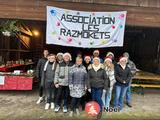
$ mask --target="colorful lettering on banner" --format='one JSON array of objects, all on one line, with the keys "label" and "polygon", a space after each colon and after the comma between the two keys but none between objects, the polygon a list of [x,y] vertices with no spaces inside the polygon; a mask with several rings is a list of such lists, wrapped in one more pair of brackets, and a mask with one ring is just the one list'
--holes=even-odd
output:
[{"label": "colorful lettering on banner", "polygon": [[49,44],[53,44],[65,46],[70,46],[88,48],[99,48],[106,47],[123,46],[124,33],[126,17],[126,11],[114,12],[90,12],[80,11],[70,10],[54,7],[47,6],[47,28],[46,43]]}]

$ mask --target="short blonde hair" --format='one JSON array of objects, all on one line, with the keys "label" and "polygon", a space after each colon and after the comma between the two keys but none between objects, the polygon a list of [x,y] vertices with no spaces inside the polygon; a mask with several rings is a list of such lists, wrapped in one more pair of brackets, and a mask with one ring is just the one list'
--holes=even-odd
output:
[{"label": "short blonde hair", "polygon": [[80,60],[83,61],[82,57],[76,57],[76,61]]}]

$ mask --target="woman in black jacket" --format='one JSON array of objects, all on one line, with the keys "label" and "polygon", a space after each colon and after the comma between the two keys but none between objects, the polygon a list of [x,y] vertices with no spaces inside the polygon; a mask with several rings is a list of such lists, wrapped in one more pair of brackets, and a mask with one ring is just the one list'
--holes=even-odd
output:
[{"label": "woman in black jacket", "polygon": [[108,91],[109,83],[108,83],[109,81],[107,77],[106,73],[103,66],[100,62],[100,59],[97,57],[96,56],[93,60],[93,64],[89,66],[88,75],[88,91],[91,92],[92,98],[92,100],[97,101],[100,106],[100,112],[97,117],[98,119],[101,118],[102,112],[103,103],[101,97],[102,99],[102,94],[104,91],[105,93],[107,89]]},{"label": "woman in black jacket", "polygon": [[47,61],[47,56],[49,55],[49,51],[46,49],[44,49],[43,53],[43,57],[40,59],[39,60],[37,64],[36,71],[36,76],[39,81],[40,85],[39,83],[39,98],[36,103],[39,104],[43,101],[43,86],[41,86],[41,82],[42,74],[44,67],[44,66]]},{"label": "woman in black jacket", "polygon": [[126,93],[128,87],[131,79],[131,73],[130,69],[127,65],[127,61],[126,57],[121,57],[119,61],[119,65],[118,63],[115,69],[115,73],[116,81],[115,88],[116,94],[114,102],[114,107],[117,108],[119,107],[120,110],[124,109],[123,108],[124,97]]}]

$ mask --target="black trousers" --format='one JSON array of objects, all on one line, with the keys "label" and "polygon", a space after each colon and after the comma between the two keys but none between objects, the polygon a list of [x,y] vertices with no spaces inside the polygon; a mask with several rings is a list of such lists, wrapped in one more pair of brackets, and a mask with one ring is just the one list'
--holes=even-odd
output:
[{"label": "black trousers", "polygon": [[59,86],[59,88],[57,88],[56,96],[55,101],[56,106],[59,105],[57,106],[61,106],[61,103],[63,99],[64,101],[63,107],[64,106],[68,107],[69,91],[69,87],[67,86]]},{"label": "black trousers", "polygon": [[72,97],[71,104],[71,111],[74,111],[77,107],[78,109],[81,101],[81,98],[78,98]]},{"label": "black trousers", "polygon": [[44,91],[43,86],[41,86],[41,80],[40,82],[41,78],[39,78],[39,82],[40,80],[39,85],[39,97],[43,97],[43,89]]},{"label": "black trousers", "polygon": [[55,95],[54,94],[55,90],[54,83],[52,82],[47,82],[46,80],[45,87],[45,95],[47,99],[47,103],[55,102],[54,101]]},{"label": "black trousers", "polygon": [[85,95],[83,97],[82,95],[81,101],[82,102],[80,102],[82,106],[82,110],[86,109],[85,108],[85,104],[88,102],[92,100],[91,93],[87,91]]}]

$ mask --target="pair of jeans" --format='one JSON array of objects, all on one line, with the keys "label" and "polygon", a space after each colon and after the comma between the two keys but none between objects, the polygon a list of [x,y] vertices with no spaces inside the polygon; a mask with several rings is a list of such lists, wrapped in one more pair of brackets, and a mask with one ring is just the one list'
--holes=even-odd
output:
[{"label": "pair of jeans", "polygon": [[71,104],[71,111],[73,111],[78,108],[79,108],[80,102],[81,102],[81,98],[78,98],[72,97]]},{"label": "pair of jeans", "polygon": [[126,103],[131,104],[131,98],[132,100],[131,91],[131,86],[129,85],[126,92]]},{"label": "pair of jeans", "polygon": [[131,91],[131,86],[132,80],[131,80],[127,89],[126,94],[126,103],[131,104],[131,98],[132,100]]},{"label": "pair of jeans", "polygon": [[114,101],[114,107],[116,108],[120,107],[120,111],[121,110],[123,109],[124,101],[124,97],[125,97],[128,86],[120,85],[115,85],[115,91],[116,93]]},{"label": "pair of jeans", "polygon": [[47,103],[55,102],[54,101],[54,97],[53,99],[54,95],[54,86],[53,82],[50,82],[46,81],[45,86],[45,94],[47,98]]},{"label": "pair of jeans", "polygon": [[57,88],[57,90],[55,102],[56,106],[61,106],[62,98],[64,101],[64,102],[63,106],[68,107],[68,103],[69,93],[69,87],[67,86],[59,86],[59,88]]},{"label": "pair of jeans", "polygon": [[104,94],[103,92],[102,98],[103,104],[106,109],[110,107],[110,102],[112,97],[112,93],[113,87],[109,88]]},{"label": "pair of jeans", "polygon": [[103,103],[102,98],[103,88],[96,88],[92,87],[91,90],[92,100],[96,101],[99,105],[100,107],[100,112],[102,112]]}]

